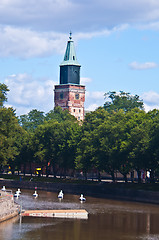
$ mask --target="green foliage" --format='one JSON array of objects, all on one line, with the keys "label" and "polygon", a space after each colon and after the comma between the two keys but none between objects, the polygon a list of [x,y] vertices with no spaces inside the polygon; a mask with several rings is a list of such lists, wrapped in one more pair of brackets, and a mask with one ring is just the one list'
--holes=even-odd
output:
[{"label": "green foliage", "polygon": [[17,118],[15,117],[15,113],[13,109],[11,108],[1,108],[0,111],[0,163],[1,167],[5,165],[14,165],[14,161],[16,157],[19,153],[21,147],[21,143],[20,140],[22,136],[23,132],[23,129],[19,126]]},{"label": "green foliage", "polygon": [[64,112],[61,107],[55,107],[54,110],[49,111],[46,115],[45,118],[46,121],[51,120],[55,120],[59,122],[64,122],[62,121],[68,120],[77,121],[75,117],[74,116],[70,114],[68,110],[64,110]]},{"label": "green foliage", "polygon": [[84,123],[82,127],[82,135],[78,148],[76,160],[76,167],[84,169],[86,172],[93,168],[97,169],[99,171],[103,170],[108,173],[112,175],[114,181],[114,173],[119,170],[123,175],[126,181],[126,175],[132,170],[145,169],[146,161],[146,153],[149,146],[149,118],[146,113],[142,110],[135,108],[130,111],[126,112],[123,110],[109,112],[100,108],[95,111],[91,113],[87,114]]},{"label": "green foliage", "polygon": [[38,125],[42,124],[44,121],[44,112],[36,110],[37,109],[35,109],[31,110],[28,114],[21,115],[19,118],[19,122],[22,127],[26,130],[32,132],[36,129]]},{"label": "green foliage", "polygon": [[151,178],[153,181],[155,174],[159,173],[159,110],[154,110],[147,113],[143,110],[143,103],[137,95],[133,96],[122,91],[118,94],[115,92],[109,92],[104,95],[112,100],[105,103],[104,108],[100,107],[96,111],[86,114],[84,122],[80,122],[66,110],[64,112],[59,106],[45,115],[44,113],[35,109],[26,114],[19,117],[19,122],[15,115],[15,111],[11,108],[4,108],[3,103],[7,100],[6,95],[8,89],[6,85],[1,84],[0,89],[0,169],[7,165],[11,166],[12,171],[20,169],[21,165],[31,164],[33,162],[40,163],[42,167],[46,167],[47,175],[49,174],[49,165],[53,169],[54,177],[58,174],[65,176],[70,171],[74,172],[75,170],[82,171],[87,178],[87,173],[93,171],[99,173],[99,181],[100,179],[100,172],[104,171],[110,174],[115,182],[115,173],[119,171],[127,182],[127,174],[136,169],[140,180],[141,170],[147,170],[151,171]]},{"label": "green foliage", "polygon": [[118,93],[114,91],[115,92],[108,92],[104,94],[105,98],[105,99],[109,99],[112,101],[106,101],[104,105],[104,109],[110,112],[111,111],[119,111],[117,110],[122,109],[126,112],[131,110],[135,108],[143,109],[143,101],[139,99],[139,96],[137,95],[134,96],[129,93],[123,92],[125,91],[120,91],[120,93]]},{"label": "green foliage", "polygon": [[70,114],[68,110],[63,111],[61,107],[57,107],[53,110],[52,110],[45,115],[44,116],[44,112],[36,110],[36,109],[31,110],[28,114],[21,115],[19,118],[19,122],[22,127],[26,130],[30,132],[34,132],[37,127],[38,126],[43,124],[44,122],[45,121],[54,120],[60,123],[61,122],[68,120],[72,121],[76,121],[77,122],[76,118]]},{"label": "green foliage", "polygon": [[8,87],[4,84],[1,84],[0,82],[0,107],[2,107],[4,102],[7,101],[7,97],[6,96],[8,91],[9,91]]},{"label": "green foliage", "polygon": [[74,161],[76,149],[76,145],[78,136],[79,126],[77,123],[70,121],[66,120],[66,121],[60,123],[54,120],[48,120],[50,121],[45,121],[45,123],[44,124],[39,126],[35,131],[34,135],[33,140],[35,144],[35,156],[37,160],[42,162],[46,164],[47,166],[49,161],[53,167],[54,173],[55,177],[59,168],[63,168],[65,172],[68,169],[73,169],[74,167]]}]

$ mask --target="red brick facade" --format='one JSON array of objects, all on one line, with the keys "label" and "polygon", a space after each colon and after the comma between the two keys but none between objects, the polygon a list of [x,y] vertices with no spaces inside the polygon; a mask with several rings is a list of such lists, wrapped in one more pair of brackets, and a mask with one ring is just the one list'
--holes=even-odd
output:
[{"label": "red brick facade", "polygon": [[69,84],[65,84],[67,85],[56,85],[55,88],[54,93],[54,97],[55,107],[58,106],[60,106],[63,110],[68,109],[70,113],[74,116],[79,120],[84,120],[84,111],[85,93],[85,86],[79,85]]}]

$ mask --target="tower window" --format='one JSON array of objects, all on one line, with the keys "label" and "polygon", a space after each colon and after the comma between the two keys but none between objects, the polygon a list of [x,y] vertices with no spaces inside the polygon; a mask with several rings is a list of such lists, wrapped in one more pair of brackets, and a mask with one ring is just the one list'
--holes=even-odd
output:
[{"label": "tower window", "polygon": [[73,56],[73,60],[75,60],[75,56]]},{"label": "tower window", "polygon": [[81,111],[81,109],[79,109],[79,114]]},{"label": "tower window", "polygon": [[75,108],[74,111],[75,113]]},{"label": "tower window", "polygon": [[75,95],[75,99],[77,99],[78,101],[79,97],[79,93],[76,93]]},{"label": "tower window", "polygon": [[64,97],[63,91],[61,94],[60,92],[60,99],[63,99]]}]

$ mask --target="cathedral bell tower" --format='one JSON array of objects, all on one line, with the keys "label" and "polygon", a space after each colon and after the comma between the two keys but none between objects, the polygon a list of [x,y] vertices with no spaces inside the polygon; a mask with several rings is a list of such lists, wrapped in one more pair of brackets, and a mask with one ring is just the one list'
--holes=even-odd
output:
[{"label": "cathedral bell tower", "polygon": [[60,65],[60,84],[55,86],[54,93],[54,99],[55,107],[60,106],[63,110],[68,109],[71,114],[75,116],[78,120],[84,120],[84,112],[85,92],[85,86],[81,85],[80,84],[80,67],[81,67],[77,60],[74,45],[74,43],[72,39],[72,35],[70,32],[70,36],[68,40],[63,62]]}]

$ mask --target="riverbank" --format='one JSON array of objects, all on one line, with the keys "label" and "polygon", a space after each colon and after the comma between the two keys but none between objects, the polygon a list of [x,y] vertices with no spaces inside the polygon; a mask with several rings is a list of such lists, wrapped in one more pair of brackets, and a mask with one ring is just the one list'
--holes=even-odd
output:
[{"label": "riverbank", "polygon": [[2,222],[10,219],[18,215],[20,210],[20,206],[18,205],[14,202],[14,198],[12,194],[7,192],[0,191],[0,222]]},{"label": "riverbank", "polygon": [[64,183],[59,183],[61,182],[56,183],[50,182],[26,181],[0,180],[0,187],[4,185],[6,188],[10,188],[33,189],[37,188],[39,190],[58,192],[62,189],[65,193],[72,194],[76,194],[78,195],[82,193],[86,196],[90,196],[94,197],[105,198],[116,200],[131,201],[147,203],[155,204],[159,204],[159,191],[152,191],[137,189],[133,189],[131,184],[129,189],[127,184],[110,183],[90,184],[86,184]]}]

